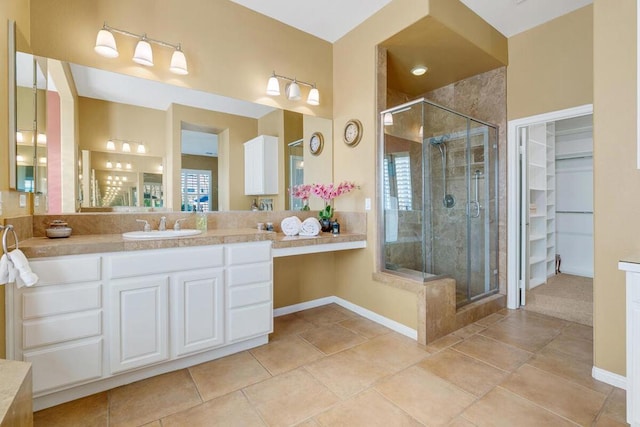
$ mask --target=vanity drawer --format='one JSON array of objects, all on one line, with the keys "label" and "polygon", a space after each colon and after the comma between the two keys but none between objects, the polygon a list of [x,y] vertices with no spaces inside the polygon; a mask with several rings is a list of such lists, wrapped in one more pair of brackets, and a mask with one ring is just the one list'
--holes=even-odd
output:
[{"label": "vanity drawer", "polygon": [[83,311],[101,308],[102,304],[101,291],[102,293],[102,285],[98,283],[83,285],[63,285],[50,288],[26,288],[22,293],[22,319],[29,319]]},{"label": "vanity drawer", "polygon": [[272,268],[272,263],[264,263],[262,264],[247,265],[228,268],[228,275],[227,277],[229,286],[236,286],[264,282],[271,282]]},{"label": "vanity drawer", "polygon": [[227,245],[227,265],[233,265],[248,264],[252,263],[269,262],[271,261],[271,241],[264,241],[262,242],[256,242]]},{"label": "vanity drawer", "polygon": [[272,298],[271,283],[261,283],[252,285],[230,288],[228,300],[229,308],[236,308],[266,302],[270,302]]},{"label": "vanity drawer", "polygon": [[33,375],[33,391],[36,395],[40,392],[60,388],[66,386],[102,377],[102,338],[47,349],[24,353],[23,360],[32,363]]},{"label": "vanity drawer", "polygon": [[144,251],[136,251],[135,253],[115,254],[109,257],[107,270],[110,278],[121,278],[179,271],[187,271],[197,269],[222,267],[224,263],[223,246],[207,246]]},{"label": "vanity drawer", "polygon": [[230,342],[266,334],[272,332],[273,318],[272,302],[268,302],[262,304],[238,308],[229,310],[229,316],[227,326],[227,337]]},{"label": "vanity drawer", "polygon": [[37,286],[42,286],[60,284],[68,284],[97,281],[101,280],[101,257],[91,256],[69,256],[64,258],[38,259],[30,261],[30,267],[34,273],[38,275],[39,279]]},{"label": "vanity drawer", "polygon": [[31,321],[25,321],[23,324],[23,348],[28,349],[41,346],[65,342],[77,339],[86,338],[102,334],[102,311],[93,311],[77,314],[57,316],[48,318]]}]

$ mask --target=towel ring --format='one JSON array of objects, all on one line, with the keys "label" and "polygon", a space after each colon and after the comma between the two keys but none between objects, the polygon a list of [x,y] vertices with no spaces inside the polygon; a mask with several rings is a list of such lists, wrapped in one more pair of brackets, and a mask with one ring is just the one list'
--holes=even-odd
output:
[{"label": "towel ring", "polygon": [[10,231],[13,234],[14,242],[15,249],[18,249],[18,239],[17,234],[12,224],[7,225],[1,228],[0,229],[4,228],[2,239],[2,246],[4,253],[8,253],[9,251],[9,247],[7,244],[7,238]]}]

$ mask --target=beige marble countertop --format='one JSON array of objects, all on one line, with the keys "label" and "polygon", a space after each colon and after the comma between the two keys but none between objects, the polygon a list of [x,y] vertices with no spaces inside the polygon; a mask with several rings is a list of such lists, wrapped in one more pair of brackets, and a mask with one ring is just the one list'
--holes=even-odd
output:
[{"label": "beige marble countertop", "polygon": [[31,364],[26,362],[0,359],[0,424],[12,417],[9,412],[18,396],[19,392],[25,381],[29,380],[30,374]]},{"label": "beige marble countertop", "polygon": [[366,241],[366,234],[344,233],[335,236],[330,233],[321,233],[317,236],[309,237],[298,236],[290,237],[286,236],[282,233],[270,232],[247,228],[239,229],[223,229],[211,230],[199,235],[176,238],[153,240],[128,240],[123,238],[121,234],[73,235],[67,238],[51,239],[44,237],[36,237],[24,240],[19,243],[19,247],[28,258],[36,258],[93,253],[119,252],[126,251],[183,247],[272,240],[274,249],[358,241]]}]

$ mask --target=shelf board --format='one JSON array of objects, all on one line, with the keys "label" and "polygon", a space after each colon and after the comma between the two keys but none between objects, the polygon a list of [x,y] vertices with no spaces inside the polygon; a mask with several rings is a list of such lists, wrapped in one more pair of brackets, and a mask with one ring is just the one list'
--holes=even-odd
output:
[{"label": "shelf board", "polygon": [[546,236],[544,235],[530,235],[529,241],[535,241],[545,239]]},{"label": "shelf board", "polygon": [[530,213],[529,217],[532,218],[541,218],[545,217],[545,214],[543,213]]},{"label": "shelf board", "polygon": [[547,255],[543,256],[530,257],[530,261],[529,264],[531,265],[540,263],[546,261],[546,256]]},{"label": "shelf board", "polygon": [[544,169],[546,168],[546,164],[540,164],[532,162],[529,162],[529,166],[531,166]]}]

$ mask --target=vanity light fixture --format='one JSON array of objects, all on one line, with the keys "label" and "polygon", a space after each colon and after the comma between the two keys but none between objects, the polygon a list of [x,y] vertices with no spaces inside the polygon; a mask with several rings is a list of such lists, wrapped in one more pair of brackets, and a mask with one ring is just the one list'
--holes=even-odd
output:
[{"label": "vanity light fixture", "polygon": [[129,143],[127,142],[123,142],[122,147],[122,151],[126,153],[130,153],[131,152],[131,148]]},{"label": "vanity light fixture", "polygon": [[132,169],[132,167],[131,163],[127,163],[126,165],[126,169],[130,169],[128,170]]},{"label": "vanity light fixture", "polygon": [[16,161],[18,162],[22,162],[24,161],[24,157],[21,155],[17,155],[16,157]]},{"label": "vanity light fixture", "polygon": [[42,164],[46,164],[47,162],[47,158],[45,157],[40,157],[39,159],[39,163]]},{"label": "vanity light fixture", "polygon": [[124,177],[122,177],[122,181],[126,182],[128,179],[126,176]]},{"label": "vanity light fixture", "polygon": [[106,164],[106,168],[110,169],[113,168],[113,165],[111,161],[107,161]]},{"label": "vanity light fixture", "polygon": [[120,162],[117,162],[116,165],[116,169],[122,169],[122,166]]},{"label": "vanity light fixture", "polygon": [[46,134],[42,133],[38,133],[36,139],[38,144],[46,144],[47,142]]},{"label": "vanity light fixture", "polygon": [[16,142],[19,143],[23,143],[24,141],[24,136],[22,131],[18,131],[17,133],[16,131]]},{"label": "vanity light fixture", "polygon": [[115,151],[115,144],[113,140],[108,140],[106,144],[106,149],[110,151]]},{"label": "vanity light fixture", "polygon": [[153,53],[151,43],[161,46],[174,49],[169,69],[172,73],[180,75],[188,75],[187,61],[180,43],[174,44],[159,40],[147,37],[146,33],[141,35],[124,30],[109,26],[105,23],[98,33],[94,49],[99,54],[108,58],[116,58],[119,54],[114,35],[116,33],[132,37],[139,39],[134,52],[133,61],[144,66],[153,66]]},{"label": "vanity light fixture", "polygon": [[415,76],[421,76],[425,74],[428,70],[428,67],[427,67],[423,65],[417,65],[411,69],[411,73]]},{"label": "vanity light fixture", "polygon": [[140,154],[144,154],[146,153],[146,149],[144,144],[142,143],[140,143],[137,147],[137,153]]},{"label": "vanity light fixture", "polygon": [[268,81],[266,93],[271,96],[280,96],[280,86],[279,79],[288,82],[285,87],[285,94],[288,100],[296,101],[301,99],[301,94],[300,85],[306,86],[311,88],[307,97],[307,103],[311,105],[316,106],[320,104],[320,96],[315,84],[309,83],[292,78],[276,74],[275,70]]},{"label": "vanity light fixture", "polygon": [[385,113],[383,117],[383,123],[385,126],[389,126],[393,125],[393,117],[392,113],[388,112],[389,113]]}]

